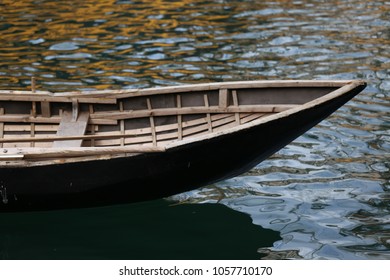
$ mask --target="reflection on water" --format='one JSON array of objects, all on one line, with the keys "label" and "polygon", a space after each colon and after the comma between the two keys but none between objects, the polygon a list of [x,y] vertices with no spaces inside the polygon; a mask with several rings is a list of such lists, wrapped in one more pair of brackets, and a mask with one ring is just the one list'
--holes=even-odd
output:
[{"label": "reflection on water", "polygon": [[[86,209],[45,212],[17,213],[1,213],[0,218],[0,259],[179,259],[256,259],[260,257],[256,248],[260,246],[269,246],[280,237],[278,233],[271,230],[262,229],[252,224],[248,216],[218,204],[198,205],[175,205],[163,200],[117,206]],[[240,234],[244,234],[246,238],[236,239]]]},{"label": "reflection on water", "polygon": [[0,89],[27,89],[32,76],[36,76],[39,89],[55,91],[80,89],[129,88],[178,84],[196,82],[262,79],[306,79],[359,78],[366,79],[369,84],[367,89],[332,116],[247,174],[197,191],[175,196],[178,200],[219,202],[250,215],[254,223],[281,232],[282,239],[270,247],[261,247],[259,251],[268,253],[268,258],[324,258],[328,259],[390,258],[389,208],[390,172],[390,4],[386,1],[338,0],[283,1],[223,0],[138,0],[130,1],[98,0],[74,1],[34,0],[20,1],[2,0],[0,4]]}]

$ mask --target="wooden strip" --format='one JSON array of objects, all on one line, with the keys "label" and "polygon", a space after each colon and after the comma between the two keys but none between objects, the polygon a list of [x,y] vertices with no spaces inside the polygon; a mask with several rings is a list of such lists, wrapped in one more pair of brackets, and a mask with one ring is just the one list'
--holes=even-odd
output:
[{"label": "wooden strip", "polygon": [[[31,117],[31,115],[23,114],[11,114],[7,115],[0,115],[0,122],[9,122],[26,123],[30,122],[37,123],[50,123],[59,124],[61,120],[61,117],[59,116],[44,117],[40,116],[35,117]],[[117,125],[117,120],[102,118],[92,118],[89,122],[90,124],[103,125]]]},{"label": "wooden strip", "polygon": [[[237,92],[236,90],[232,90],[232,94],[233,104],[234,106],[238,107],[239,105],[238,99]],[[235,117],[237,125],[240,125],[240,113],[235,113]]]},{"label": "wooden strip", "polygon": [[[297,87],[327,87],[331,88],[338,87],[342,87],[349,84],[355,87],[367,83],[362,80],[282,80],[262,81],[256,80],[254,81],[226,82],[218,83],[209,83],[174,86],[159,88],[137,89],[106,90],[84,91],[79,91],[55,93],[55,98],[65,98],[69,101],[63,101],[49,100],[47,101],[68,102],[73,98],[77,98],[86,97],[94,99],[95,98],[109,98],[115,95],[115,98],[121,98],[171,93],[180,93],[202,91],[206,90],[210,91],[222,88],[238,89],[243,88],[273,88],[278,87],[282,88]],[[12,95],[31,95],[31,91],[0,90],[0,101],[3,95],[7,96]],[[50,96],[54,94],[46,91],[37,91],[35,95],[39,94],[42,96]],[[91,101],[82,102],[83,101],[79,100],[80,103],[91,103]],[[113,100],[111,104],[115,104],[117,100]]]},{"label": "wooden strip", "polygon": [[[213,130],[213,128],[211,120],[210,113],[207,113],[206,116],[208,122],[209,128],[208,127],[209,132],[212,132]],[[206,94],[204,94],[204,99],[205,107],[208,108],[209,108],[209,104],[208,95]]]},{"label": "wooden strip", "polygon": [[226,108],[221,108],[217,106],[211,106],[207,108],[203,106],[192,107],[172,108],[164,108],[144,110],[126,110],[123,112],[112,111],[110,112],[96,112],[90,117],[94,118],[125,119],[138,118],[154,116],[161,116],[193,114],[221,113],[276,113],[280,112],[299,106],[298,104],[271,104],[269,105],[250,105],[230,106]]},{"label": "wooden strip", "polygon": [[[77,121],[73,121],[73,112],[65,111],[62,114],[62,119],[57,132],[57,136],[66,136],[64,137],[70,136],[77,135],[84,136],[87,126],[89,117],[89,112],[80,112],[78,115]],[[58,140],[53,142],[53,147],[56,148],[77,147],[81,147],[83,139],[76,139],[72,140]]]},{"label": "wooden strip", "polygon": [[[39,142],[64,141],[67,140],[82,140],[101,139],[118,138],[122,136],[123,135],[116,133],[118,134],[106,135],[97,135],[99,134],[91,135],[81,135],[63,136],[59,136],[55,135],[51,136],[37,136],[33,138],[31,137],[25,137],[21,136],[17,137],[14,137],[14,135],[10,137],[0,138],[0,143],[15,143],[32,142],[30,141]],[[122,137],[132,137],[132,135],[125,135]]]},{"label": "wooden strip", "polygon": [[[0,139],[4,137],[4,122],[0,122]],[[4,113],[4,108],[0,108],[0,115],[3,115]],[[3,146],[3,143],[0,143],[0,148],[4,147]]]},{"label": "wooden strip", "polygon": [[6,154],[4,151],[0,151],[0,157],[18,157],[22,156],[26,159],[53,158],[76,157],[96,155],[114,154],[125,153],[147,153],[164,152],[165,148],[161,147],[151,146],[128,146],[124,147],[116,147],[112,148],[96,147],[74,147],[65,149],[61,148],[10,148],[6,150]]},{"label": "wooden strip", "polygon": [[[18,125],[4,124],[4,132],[31,132],[31,124],[29,125]],[[58,125],[54,125],[50,124],[44,125],[35,124],[34,129],[35,132],[54,132],[58,130]]]},{"label": "wooden strip", "polygon": [[[154,118],[152,114],[151,114],[149,118],[150,120],[151,131],[152,133],[153,145],[156,146],[157,144],[156,130],[155,125]],[[152,108],[150,98],[147,98],[147,104],[148,110],[152,111]]]},{"label": "wooden strip", "polygon": [[281,80],[279,81],[252,81],[234,82],[212,83],[196,84],[158,88],[137,89],[119,90],[106,90],[96,91],[72,92],[60,93],[64,96],[78,96],[87,94],[90,96],[95,96],[108,97],[113,95],[117,98],[125,98],[139,96],[143,96],[165,94],[169,93],[173,94],[190,92],[211,91],[222,89],[259,88],[278,88],[301,87],[329,87],[331,91],[332,88],[344,86],[351,83],[355,87],[365,83],[364,81],[360,80]]},{"label": "wooden strip", "polygon": [[[16,92],[14,93],[0,93],[0,101],[21,101],[40,102],[44,99],[44,102],[57,102],[72,103],[72,100],[76,97],[69,96],[69,97],[50,95],[44,94],[40,94],[36,92],[32,96],[31,92],[27,92],[30,94],[26,94],[21,92]],[[103,97],[89,97],[91,98],[81,96],[76,96],[79,103],[107,104],[117,104],[117,98]]]},{"label": "wooden strip", "polygon": [[[178,139],[181,140],[183,136],[182,131],[183,127],[182,126],[182,115],[178,114],[180,115],[177,115],[178,128]],[[177,95],[177,107],[180,109],[182,107],[181,102],[181,95]]]},{"label": "wooden strip", "polygon": [[24,158],[24,155],[22,154],[0,154],[0,161],[16,160],[20,160]]},{"label": "wooden strip", "polygon": [[253,121],[254,120],[264,117],[268,115],[271,115],[269,114],[264,114],[256,113],[254,114],[250,114],[243,116],[242,115],[241,122],[242,124]]},{"label": "wooden strip", "polygon": [[222,108],[227,108],[228,104],[228,89],[224,88],[223,88],[219,90],[219,107]]}]

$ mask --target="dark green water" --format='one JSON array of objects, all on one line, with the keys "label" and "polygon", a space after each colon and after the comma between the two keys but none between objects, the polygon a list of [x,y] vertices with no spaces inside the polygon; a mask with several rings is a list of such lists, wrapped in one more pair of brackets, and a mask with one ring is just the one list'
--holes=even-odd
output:
[{"label": "dark green water", "polygon": [[[177,1],[159,0],[127,1],[101,0],[73,1],[34,0],[19,1],[1,0],[0,5],[0,89],[29,89],[31,77],[36,77],[39,90],[66,91],[80,89],[135,88],[192,83],[239,80],[306,79],[367,79],[368,88],[330,117],[272,157],[244,175],[207,187],[170,198],[169,202],[163,200],[133,205],[43,213],[0,214],[0,256],[4,258],[258,258],[351,259],[390,259],[390,5],[388,1],[334,0],[282,1],[224,0],[185,0]],[[179,201],[190,205],[168,206]]]},{"label": "dark green water", "polygon": [[225,206],[216,204],[184,205],[176,205],[163,200],[119,206],[75,210],[5,214],[0,215],[0,258],[5,259],[156,259],[257,259],[263,256],[257,252],[257,248],[270,245],[281,237],[277,232],[270,230],[264,230],[257,226],[253,225],[249,216],[230,209]]}]

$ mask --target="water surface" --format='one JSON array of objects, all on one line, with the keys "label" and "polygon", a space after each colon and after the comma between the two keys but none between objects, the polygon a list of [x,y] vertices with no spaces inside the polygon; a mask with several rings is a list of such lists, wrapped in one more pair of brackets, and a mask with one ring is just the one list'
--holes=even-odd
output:
[{"label": "water surface", "polygon": [[[0,5],[0,89],[27,89],[32,76],[36,77],[39,89],[54,91],[96,89],[135,88],[193,83],[240,80],[305,79],[367,79],[368,88],[330,117],[272,157],[244,175],[171,198],[176,201],[196,203],[218,203],[247,214],[255,225],[277,231],[282,237],[270,245],[253,245],[261,258],[350,259],[390,259],[390,160],[390,2],[353,0],[309,1],[190,0],[172,1],[165,0],[121,1],[106,0],[68,1],[40,0],[13,1],[1,0]],[[241,242],[247,238],[244,234],[237,233],[234,241]],[[186,235],[186,243],[190,244],[196,237],[195,233]],[[13,221],[7,216],[3,216],[2,228]],[[2,252],[7,252],[8,240],[3,238]],[[84,253],[85,247],[79,243],[74,249]],[[229,255],[229,245],[225,249],[219,248],[221,254]]]}]

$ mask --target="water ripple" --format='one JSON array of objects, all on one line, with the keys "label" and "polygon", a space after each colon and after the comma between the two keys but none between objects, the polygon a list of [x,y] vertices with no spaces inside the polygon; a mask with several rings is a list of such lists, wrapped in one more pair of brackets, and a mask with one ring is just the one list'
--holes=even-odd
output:
[{"label": "water ripple", "polygon": [[281,231],[282,239],[271,248],[259,248],[271,258],[304,258],[329,259],[390,258],[389,228],[390,156],[390,6],[388,2],[355,0],[345,1],[220,1],[216,0],[144,1],[87,0],[83,1],[20,1],[2,0],[0,4],[0,89],[27,89],[32,76],[36,76],[37,88],[52,91],[62,91],[116,88],[138,88],[199,82],[264,79],[367,79],[367,89],[325,121],[246,174],[199,190],[175,196],[178,200],[194,202],[219,202],[250,215],[255,224]]}]

